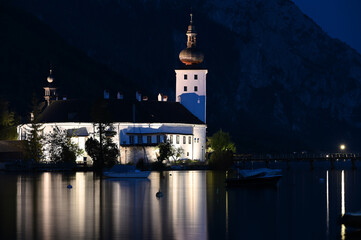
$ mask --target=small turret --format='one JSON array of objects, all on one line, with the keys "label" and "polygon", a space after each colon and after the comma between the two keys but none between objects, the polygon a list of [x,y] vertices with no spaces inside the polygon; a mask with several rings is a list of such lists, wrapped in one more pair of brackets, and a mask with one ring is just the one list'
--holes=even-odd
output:
[{"label": "small turret", "polygon": [[44,87],[45,92],[44,97],[45,101],[47,102],[47,106],[49,106],[52,102],[57,100],[58,96],[56,91],[57,89],[53,84],[54,81],[53,72],[51,68],[50,71],[48,78],[47,76],[47,81],[48,83],[46,87]]}]

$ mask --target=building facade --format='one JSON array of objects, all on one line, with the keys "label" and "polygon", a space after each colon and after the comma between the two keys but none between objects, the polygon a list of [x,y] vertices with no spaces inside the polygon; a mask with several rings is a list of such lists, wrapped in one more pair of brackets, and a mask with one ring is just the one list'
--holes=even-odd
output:
[{"label": "building facade", "polygon": [[[173,147],[182,149],[180,159],[187,159],[205,161],[206,139],[206,80],[207,70],[199,67],[203,60],[203,55],[196,47],[196,34],[191,13],[191,21],[187,33],[187,47],[178,55],[184,67],[176,70],[176,102],[168,102],[166,97],[158,97],[158,101],[150,101],[143,97],[137,92],[134,99],[125,99],[121,96],[111,100],[108,92],[104,96],[103,103],[109,113],[115,135],[113,139],[120,151],[119,162],[123,164],[135,163],[142,158],[146,163],[156,161],[159,154],[157,145],[162,142],[169,141]],[[91,113],[96,105],[96,101],[86,100],[58,100],[51,71],[48,78],[48,86],[44,87],[45,93],[44,98],[46,102],[46,107],[39,117],[38,122],[42,123],[43,134],[48,134],[56,127],[63,130],[67,130],[73,141],[84,151],[84,155],[78,157],[77,162],[92,162],[91,158],[85,152],[85,141],[92,136],[96,137],[96,125]],[[26,140],[29,135],[30,123],[18,125],[18,132],[19,140]]]}]

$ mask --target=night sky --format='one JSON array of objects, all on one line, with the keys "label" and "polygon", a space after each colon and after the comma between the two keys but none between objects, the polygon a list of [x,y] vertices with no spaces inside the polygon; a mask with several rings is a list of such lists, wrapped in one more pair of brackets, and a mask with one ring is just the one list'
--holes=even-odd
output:
[{"label": "night sky", "polygon": [[293,0],[300,8],[304,13],[310,17],[328,33],[332,37],[337,38],[345,42],[356,50],[361,53],[361,0]]}]

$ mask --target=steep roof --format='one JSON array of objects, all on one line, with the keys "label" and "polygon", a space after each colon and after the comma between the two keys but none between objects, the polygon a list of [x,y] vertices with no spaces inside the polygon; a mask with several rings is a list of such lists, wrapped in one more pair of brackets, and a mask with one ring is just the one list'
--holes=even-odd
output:
[{"label": "steep roof", "polygon": [[198,124],[205,124],[195,116],[182,105],[176,102],[141,101],[143,102],[133,101],[127,101],[115,99],[106,100],[102,99],[97,101],[83,100],[62,100],[53,102],[51,105],[47,107],[39,117],[38,121],[42,123],[63,122],[95,122],[97,117],[103,117],[107,114],[107,119],[112,122],[124,122],[147,123],[175,123]]}]

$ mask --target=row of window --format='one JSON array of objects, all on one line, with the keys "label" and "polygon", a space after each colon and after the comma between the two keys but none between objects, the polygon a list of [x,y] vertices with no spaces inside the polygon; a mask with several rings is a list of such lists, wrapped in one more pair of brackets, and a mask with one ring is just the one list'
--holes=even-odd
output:
[{"label": "row of window", "polygon": [[[184,74],[184,80],[188,80],[188,74]],[[194,76],[194,80],[198,80],[198,76],[196,73]]]},{"label": "row of window", "polygon": [[[188,90],[187,86],[184,86],[184,92],[187,92]],[[197,92],[198,91],[198,87],[196,86],[194,86],[194,91]]]},{"label": "row of window", "polygon": [[[143,136],[139,135],[140,136],[136,136],[137,138],[137,144],[142,144],[144,143],[149,144],[153,143],[152,140],[152,136],[146,136],[146,142],[143,142]],[[172,144],[180,144],[180,137],[179,135],[175,135],[175,139],[174,139],[174,135],[170,135],[169,138],[169,142]],[[192,137],[190,136],[188,136],[188,140],[186,136],[183,136],[182,139],[183,144],[191,144],[192,142]],[[135,136],[134,135],[130,135],[129,138],[129,144],[134,144],[135,142]],[[161,141],[161,137],[162,136],[158,135],[156,137],[156,142],[158,145]],[[199,143],[199,138],[194,138],[194,142],[197,143]],[[163,138],[164,142],[167,141],[167,137],[166,134]],[[174,141],[175,140],[175,143]]]}]

